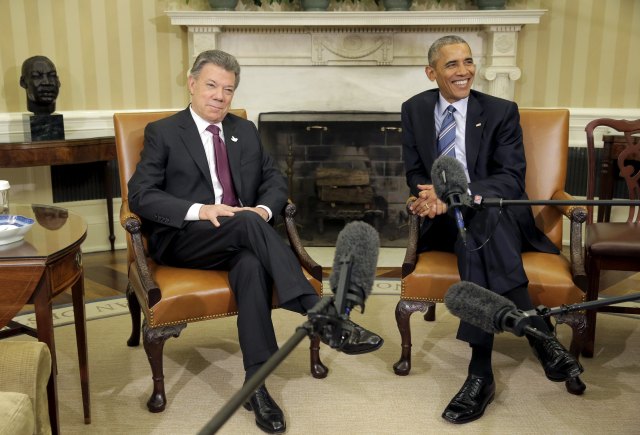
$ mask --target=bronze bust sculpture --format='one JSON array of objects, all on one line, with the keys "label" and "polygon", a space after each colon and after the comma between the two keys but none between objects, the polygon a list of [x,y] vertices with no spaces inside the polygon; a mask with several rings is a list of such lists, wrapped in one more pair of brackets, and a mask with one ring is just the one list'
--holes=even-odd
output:
[{"label": "bronze bust sculpture", "polygon": [[55,66],[51,60],[44,56],[34,56],[25,60],[22,65],[22,70],[20,80],[20,86],[26,89],[28,110],[36,114],[50,114],[55,111],[56,101],[59,91],[60,83]]}]

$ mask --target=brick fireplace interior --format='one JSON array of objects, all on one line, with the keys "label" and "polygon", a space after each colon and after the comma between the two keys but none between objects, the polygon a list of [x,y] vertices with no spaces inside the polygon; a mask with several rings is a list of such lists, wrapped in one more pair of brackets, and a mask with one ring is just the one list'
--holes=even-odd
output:
[{"label": "brick fireplace interior", "polygon": [[281,170],[287,177],[291,199],[298,207],[299,232],[306,246],[334,246],[337,235],[347,222],[361,220],[374,226],[379,231],[381,247],[405,247],[407,233],[405,203],[409,193],[403,170],[400,113],[339,111],[329,112],[300,111],[296,112],[269,112],[260,114],[258,128],[265,148],[277,161]]}]

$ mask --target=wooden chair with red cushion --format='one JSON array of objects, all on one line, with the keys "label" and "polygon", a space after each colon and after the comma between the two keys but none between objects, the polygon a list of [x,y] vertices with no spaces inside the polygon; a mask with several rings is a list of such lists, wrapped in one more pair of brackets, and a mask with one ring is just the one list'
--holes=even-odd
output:
[{"label": "wooden chair with red cushion", "polygon": [[[640,271],[640,207],[630,207],[626,221],[620,222],[594,221],[594,207],[589,205],[585,237],[586,267],[588,278],[588,287],[586,299],[590,301],[598,299],[599,295],[600,274],[602,270]],[[588,158],[588,170],[587,199],[594,199],[596,195],[596,175],[597,167],[594,137],[594,130],[599,127],[605,127],[625,135],[625,145],[617,154],[617,168],[627,187],[628,199],[640,200],[640,141],[636,139],[640,133],[640,119],[632,121],[602,118],[591,121],[586,127]],[[624,306],[607,306],[587,311],[587,336],[583,352],[584,356],[593,357],[594,350],[596,319],[597,311],[633,314],[640,314],[640,307]]]}]

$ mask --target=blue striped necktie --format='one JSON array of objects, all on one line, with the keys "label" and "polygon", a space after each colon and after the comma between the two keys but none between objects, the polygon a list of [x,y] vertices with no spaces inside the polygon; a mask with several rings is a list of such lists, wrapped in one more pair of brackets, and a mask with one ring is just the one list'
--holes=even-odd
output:
[{"label": "blue striped necktie", "polygon": [[456,109],[451,105],[449,105],[446,110],[446,114],[442,123],[438,139],[437,148],[438,146],[438,156],[445,155],[455,158],[455,147],[456,125],[453,113]]}]

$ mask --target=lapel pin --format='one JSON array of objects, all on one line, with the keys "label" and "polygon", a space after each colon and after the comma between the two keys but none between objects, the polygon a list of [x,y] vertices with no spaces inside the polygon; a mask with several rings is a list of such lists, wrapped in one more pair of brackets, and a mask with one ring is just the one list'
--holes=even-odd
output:
[{"label": "lapel pin", "polygon": [[477,123],[476,126],[476,127],[480,127],[481,125],[481,123]]},{"label": "lapel pin", "polygon": [[231,140],[234,142],[237,142],[238,140],[239,139],[234,136],[231,136]]}]

